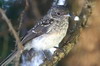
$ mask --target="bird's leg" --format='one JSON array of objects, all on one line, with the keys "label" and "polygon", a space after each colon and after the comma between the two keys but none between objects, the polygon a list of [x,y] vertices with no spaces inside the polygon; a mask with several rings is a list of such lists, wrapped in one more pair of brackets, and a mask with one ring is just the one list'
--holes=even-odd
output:
[{"label": "bird's leg", "polygon": [[45,58],[47,58],[44,51],[42,49],[42,53]]},{"label": "bird's leg", "polygon": [[42,52],[45,58],[45,59],[50,60],[51,59],[53,54],[49,51],[51,50],[45,50]]},{"label": "bird's leg", "polygon": [[[57,49],[57,52],[63,52],[64,54],[64,50],[62,48],[58,47],[53,47]],[[56,51],[55,54],[57,54]]]}]

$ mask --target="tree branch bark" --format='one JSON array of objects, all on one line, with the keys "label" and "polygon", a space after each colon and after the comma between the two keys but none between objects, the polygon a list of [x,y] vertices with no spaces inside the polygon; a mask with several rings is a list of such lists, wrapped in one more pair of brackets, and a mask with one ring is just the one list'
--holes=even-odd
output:
[{"label": "tree branch bark", "polygon": [[[92,9],[87,7],[90,6],[91,7],[91,5],[89,1],[87,0],[82,1],[84,2],[81,7],[80,6],[79,4],[77,7],[77,3],[79,3],[79,0],[76,0],[76,4],[75,1],[71,0],[69,0],[68,6],[70,6],[70,9],[69,9],[71,13],[72,14],[73,14],[71,18],[70,19],[70,23],[69,21],[70,24],[67,36],[63,39],[65,39],[62,43],[63,46],[59,47],[61,48],[59,51],[59,49],[55,51],[55,53],[51,60],[45,60],[43,64],[40,65],[43,66],[56,66],[59,61],[63,58],[64,58],[64,56],[68,55],[68,54],[77,42],[79,38],[80,32],[86,25],[86,23],[91,14],[91,10]],[[79,16],[80,20],[79,21],[75,21],[73,18],[74,15],[75,17],[75,15]],[[80,8],[78,8],[79,6]],[[84,17],[85,15],[85,19]]]},{"label": "tree branch bark", "polygon": [[[90,16],[91,12],[91,8],[89,8],[87,7],[92,5],[88,4],[89,3],[88,0],[86,1],[84,0],[85,2],[80,8],[78,4],[78,7],[75,7],[75,3],[77,5],[74,0],[69,0],[68,5],[69,7],[70,5],[69,11],[70,9],[71,14],[76,15],[80,17],[80,20],[78,21],[76,21],[72,18],[70,18],[70,22],[68,23],[70,23],[68,33],[67,35],[62,42],[62,43],[60,44],[64,46],[60,46],[60,48],[61,50],[58,49],[57,52],[56,50],[51,60],[45,60],[43,64],[40,65],[43,66],[54,66],[63,58],[64,58],[65,55],[69,55],[68,54],[77,42],[78,41],[79,33],[80,35],[80,30],[85,26],[89,16]],[[20,55],[23,50],[23,47],[20,41],[19,37],[17,33],[14,29],[11,23],[11,22],[7,17],[2,9],[0,9],[0,13],[2,14],[2,17],[5,21],[13,34],[16,40],[16,42],[18,46],[18,50],[15,54],[14,56],[11,57],[13,58],[17,55]],[[78,0],[75,1],[78,2]],[[86,18],[84,18],[85,15]],[[18,64],[15,65],[18,66]],[[9,61],[10,62],[12,59]],[[16,52],[16,49],[15,50]]]}]

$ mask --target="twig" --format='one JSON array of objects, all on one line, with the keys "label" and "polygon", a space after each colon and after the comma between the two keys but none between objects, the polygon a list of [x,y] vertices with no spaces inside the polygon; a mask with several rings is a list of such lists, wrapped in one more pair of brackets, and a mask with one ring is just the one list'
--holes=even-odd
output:
[{"label": "twig", "polygon": [[[20,35],[20,30],[22,25],[23,17],[25,13],[26,10],[28,9],[29,5],[27,1],[28,0],[25,0],[26,5],[24,10],[22,12],[20,16],[19,23],[20,21],[19,25],[18,30],[19,28],[18,35]],[[18,66],[19,66],[20,55],[22,54],[19,53],[14,61],[16,63],[13,65]]]},{"label": "twig", "polygon": [[[12,25],[10,20],[9,20],[5,14],[5,13],[0,7],[0,12],[2,16],[2,19],[4,19],[10,29],[16,40],[17,48],[19,50],[15,50],[13,54],[9,56],[12,56],[8,59],[6,59],[8,60],[4,62],[6,63],[2,65],[9,64],[17,55],[18,57],[16,58],[20,58],[19,57],[23,50],[23,47],[20,41],[19,37],[17,33],[14,29]],[[20,59],[18,59],[18,60],[19,60]],[[18,63],[17,62],[17,64],[18,64]]]},{"label": "twig", "polygon": [[12,25],[10,20],[9,20],[5,14],[5,13],[0,7],[0,12],[2,15],[2,17],[5,21],[10,29],[16,40],[17,46],[18,44],[18,49],[21,50],[23,49],[23,47],[19,39],[19,37],[17,33],[14,29]]},{"label": "twig", "polygon": [[29,7],[28,1],[26,0],[25,1],[25,8],[22,12],[19,19],[20,24],[19,22],[19,26],[18,30],[19,28],[18,34],[20,34],[20,30],[22,25],[23,17],[25,13],[26,9],[27,11]]}]

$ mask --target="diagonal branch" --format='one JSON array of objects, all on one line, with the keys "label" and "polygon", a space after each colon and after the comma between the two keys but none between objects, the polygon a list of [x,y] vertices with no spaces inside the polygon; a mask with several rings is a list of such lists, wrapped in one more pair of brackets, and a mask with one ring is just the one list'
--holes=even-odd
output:
[{"label": "diagonal branch", "polygon": [[[44,60],[43,64],[40,65],[43,66],[56,66],[59,61],[63,58],[68,55],[68,54],[75,45],[75,43],[76,45],[79,40],[80,30],[81,32],[82,28],[84,28],[82,25],[86,26],[87,21],[91,14],[91,8],[88,8],[89,5],[90,7],[92,6],[88,3],[91,3],[87,0],[85,0],[84,6],[83,4],[82,7],[78,8],[78,6],[76,9],[79,10],[79,14],[78,12],[80,20],[79,21],[75,21],[75,19],[73,19],[73,17],[74,15],[70,17],[69,27],[67,36],[63,39],[66,39],[62,41],[61,46],[59,46],[60,50],[58,49],[57,49],[51,59],[49,61],[48,59]],[[70,11],[72,15],[74,13],[72,12],[77,13],[77,11],[75,11],[74,6],[75,7],[74,5],[78,4],[76,3],[72,0],[69,0],[68,6],[69,5],[73,7],[71,9]],[[86,17],[87,18],[84,18],[84,14]],[[71,11],[73,8],[74,10],[72,11]],[[77,0],[75,1],[78,2]],[[72,4],[69,4],[70,3]]]},{"label": "diagonal branch", "polygon": [[18,45],[18,49],[21,50],[23,49],[23,47],[20,41],[19,37],[17,33],[14,29],[12,25],[10,20],[9,20],[5,14],[5,12],[1,9],[0,8],[0,12],[2,16],[2,17],[5,21],[10,29],[16,40],[16,44]]},{"label": "diagonal branch", "polygon": [[[17,33],[13,27],[10,20],[8,19],[4,11],[0,8],[0,12],[2,16],[2,18],[7,24],[10,29],[10,30],[14,36],[16,40],[17,48],[13,51],[14,52],[10,55],[5,59],[4,58],[4,62],[0,62],[2,63],[2,66],[9,64],[15,57],[17,57],[16,60],[17,61],[18,61],[17,63],[16,61],[16,66],[18,66],[19,63],[19,59],[21,54],[23,50],[23,47],[21,42],[20,41],[19,37]],[[10,58],[9,59],[9,57],[10,57]]]}]

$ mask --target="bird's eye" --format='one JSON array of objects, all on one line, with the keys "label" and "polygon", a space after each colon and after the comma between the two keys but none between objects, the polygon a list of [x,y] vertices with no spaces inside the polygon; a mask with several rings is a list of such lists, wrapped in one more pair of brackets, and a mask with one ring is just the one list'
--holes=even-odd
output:
[{"label": "bird's eye", "polygon": [[58,11],[57,15],[61,15]]}]

